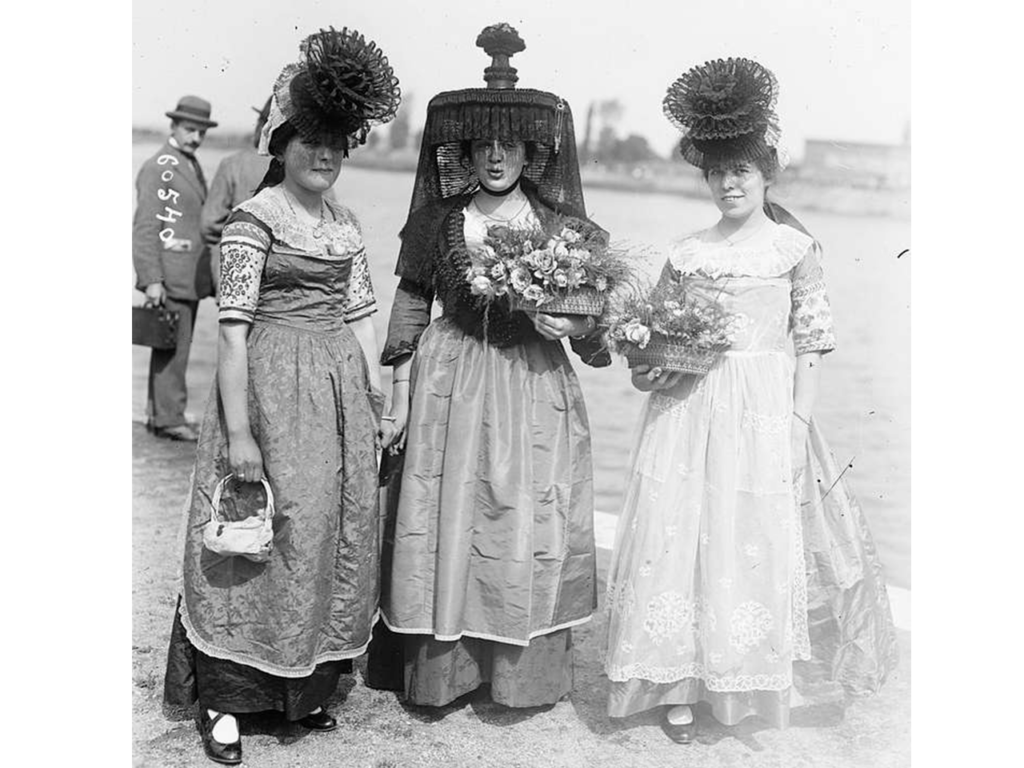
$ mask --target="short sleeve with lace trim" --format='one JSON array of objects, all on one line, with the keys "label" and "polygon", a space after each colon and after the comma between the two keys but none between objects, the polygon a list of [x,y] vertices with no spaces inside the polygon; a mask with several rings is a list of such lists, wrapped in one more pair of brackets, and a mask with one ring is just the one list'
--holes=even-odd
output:
[{"label": "short sleeve with lace trim", "polygon": [[361,249],[353,255],[346,302],[344,313],[345,321],[350,323],[368,316],[376,312],[376,303],[365,249]]},{"label": "short sleeve with lace trim", "polygon": [[826,353],[834,350],[836,344],[832,314],[826,289],[819,245],[815,241],[807,250],[801,260],[791,271],[791,327],[796,355],[814,352]]},{"label": "short sleeve with lace trim", "polygon": [[220,245],[220,275],[219,320],[239,320],[252,323],[257,305],[262,274],[271,243],[270,233],[252,216],[242,213],[236,213],[224,228]]}]

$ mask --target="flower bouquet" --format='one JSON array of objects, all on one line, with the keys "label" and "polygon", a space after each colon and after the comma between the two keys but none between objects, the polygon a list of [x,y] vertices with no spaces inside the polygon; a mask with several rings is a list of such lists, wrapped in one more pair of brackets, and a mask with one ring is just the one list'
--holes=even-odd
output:
[{"label": "flower bouquet", "polygon": [[719,354],[730,347],[738,327],[738,318],[726,312],[718,301],[689,291],[685,280],[663,279],[650,291],[633,291],[622,300],[609,324],[607,337],[614,350],[625,357],[630,368],[646,365],[672,371],[703,375],[709,371]]},{"label": "flower bouquet", "polygon": [[471,292],[486,301],[506,299],[513,310],[534,311],[557,314],[601,316],[607,293],[628,274],[626,263],[619,252],[606,244],[602,231],[591,228],[591,232],[585,234],[583,222],[575,219],[560,219],[546,229],[538,228],[497,226],[489,228],[483,248],[473,254],[472,264],[465,273]]}]

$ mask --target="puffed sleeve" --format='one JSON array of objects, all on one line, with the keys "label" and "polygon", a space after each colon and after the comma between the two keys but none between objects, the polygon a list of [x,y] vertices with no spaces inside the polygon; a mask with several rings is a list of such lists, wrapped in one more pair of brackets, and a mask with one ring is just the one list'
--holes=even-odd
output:
[{"label": "puffed sleeve", "polygon": [[793,336],[796,355],[812,352],[828,353],[835,348],[835,339],[832,314],[826,289],[819,245],[815,241],[808,248],[802,259],[791,271],[791,329]]},{"label": "puffed sleeve", "polygon": [[433,290],[407,278],[402,278],[397,288],[389,321],[387,336],[381,358],[381,365],[393,365],[398,359],[414,352],[420,337],[430,322],[433,297]]},{"label": "puffed sleeve", "polygon": [[348,247],[353,253],[343,313],[345,323],[351,323],[372,315],[376,310],[376,301],[371,279],[369,264],[367,259],[361,226],[354,212],[350,209],[333,201],[328,204],[333,215],[343,226],[348,227]]},{"label": "puffed sleeve", "polygon": [[271,244],[270,234],[260,221],[250,215],[240,212],[233,215],[222,231],[221,243],[219,320],[239,320],[251,323],[257,306],[262,273]]}]

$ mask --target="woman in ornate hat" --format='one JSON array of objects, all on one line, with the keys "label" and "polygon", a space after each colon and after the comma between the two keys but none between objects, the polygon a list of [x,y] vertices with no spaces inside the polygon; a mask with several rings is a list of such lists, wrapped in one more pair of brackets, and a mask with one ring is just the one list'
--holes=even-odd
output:
[{"label": "woman in ornate hat", "polygon": [[[437,94],[428,106],[413,197],[396,270],[400,279],[381,362],[394,367],[391,413],[385,423],[385,443],[405,450],[394,519],[387,526],[381,606],[384,620],[405,650],[387,657],[385,639],[397,640],[383,629],[370,654],[371,686],[404,688],[411,704],[441,706],[489,681],[493,700],[514,708],[555,703],[572,687],[572,628],[588,620],[596,606],[591,454],[588,423],[580,386],[561,342],[566,336],[588,364],[605,365],[610,359],[593,333],[596,322],[580,317],[517,312],[495,303],[485,310],[471,293],[465,275],[490,228],[540,226],[559,216],[572,216],[595,234],[599,229],[585,215],[569,105],[551,93],[513,87],[518,79],[507,58],[526,47],[514,29],[503,23],[483,30],[476,43],[495,59],[485,73],[486,87]],[[433,299],[441,303],[441,317],[430,323]]]},{"label": "woman in ornate hat", "polygon": [[[353,658],[365,651],[377,611],[379,526],[376,451],[383,395],[379,390],[378,354],[371,317],[376,308],[359,224],[350,210],[325,198],[351,148],[364,142],[371,126],[393,118],[401,98],[392,70],[381,51],[356,31],[331,29],[309,36],[302,45],[302,60],[285,68],[275,84],[269,117],[261,133],[260,152],[273,156],[259,193],[237,207],[223,230],[218,375],[201,430],[189,504],[181,596],[173,630],[164,695],[170,705],[187,706],[197,700],[205,754],[219,763],[240,763],[242,750],[234,715],[273,709],[313,730],[331,730],[337,723],[322,707]],[[265,563],[205,550],[202,535],[217,484],[229,473],[241,484],[234,502],[241,518],[248,498],[262,500],[261,479],[269,482],[275,502],[273,550]]]},{"label": "woman in ornate hat", "polygon": [[683,74],[670,88],[664,102],[666,114],[684,133],[680,146],[683,157],[702,170],[721,217],[715,226],[680,239],[671,250],[662,279],[685,280],[694,294],[715,297],[740,323],[733,345],[704,377],[634,368],[633,384],[651,393],[643,411],[608,580],[609,625],[606,669],[611,685],[608,713],[617,718],[666,705],[663,727],[676,742],[689,743],[697,730],[693,704],[705,702],[717,720],[729,726],[755,714],[783,728],[797,699],[795,682],[807,696],[858,695],[878,690],[896,660],[895,633],[881,569],[864,518],[812,417],[823,356],[836,346],[818,245],[808,234],[772,220],[764,195],[783,165],[775,106],[779,86],[771,71],[747,59],[708,62]]}]

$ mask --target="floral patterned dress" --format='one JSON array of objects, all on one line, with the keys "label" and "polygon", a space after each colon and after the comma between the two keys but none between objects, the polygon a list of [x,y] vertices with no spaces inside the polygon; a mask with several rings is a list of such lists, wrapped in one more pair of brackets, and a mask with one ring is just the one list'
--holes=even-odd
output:
[{"label": "floral patterned dress", "polygon": [[[611,683],[609,713],[619,718],[663,704],[711,703],[715,718],[729,725],[755,713],[780,726],[786,725],[796,661],[813,661],[809,608],[804,532],[809,525],[826,550],[832,523],[822,523],[821,498],[815,500],[814,520],[802,521],[800,500],[815,493],[804,478],[836,467],[829,459],[790,455],[794,368],[792,353],[827,352],[834,348],[832,321],[818,250],[810,236],[770,221],[754,239],[734,248],[710,229],[681,240],[670,254],[669,265],[697,291],[717,300],[740,321],[736,341],[705,377],[684,376],[674,388],[651,393],[643,409],[608,581],[609,625],[606,670]],[[860,669],[874,665],[877,686],[894,657],[894,634],[883,582],[865,524],[838,549],[862,557],[848,572],[862,597],[861,627],[877,631],[863,647],[873,658],[859,660]],[[852,508],[844,485],[829,504],[843,503],[851,521],[864,522],[858,508]],[[812,431],[815,457],[829,454],[816,427]],[[838,593],[818,602],[835,607],[843,598]],[[838,627],[820,622],[822,630],[838,638]],[[830,658],[822,663],[850,667],[849,661]],[[822,676],[835,677],[831,666]]]},{"label": "floral patterned dress", "polygon": [[[370,388],[366,357],[348,324],[376,311],[361,232],[352,213],[329,202],[330,221],[321,229],[298,221],[280,187],[271,187],[238,207],[223,232],[220,319],[251,323],[247,342],[249,419],[276,502],[273,553],[266,564],[214,554],[203,547],[202,527],[210,518],[211,497],[218,480],[230,472],[226,428],[216,383],[203,421],[188,505],[182,590],[168,664],[165,696],[170,704],[183,707],[197,698],[204,706],[231,713],[279,709],[295,720],[315,709],[333,692],[343,662],[363,653],[377,612],[379,525],[375,442],[383,396]],[[238,518],[253,513],[240,494]]]}]

